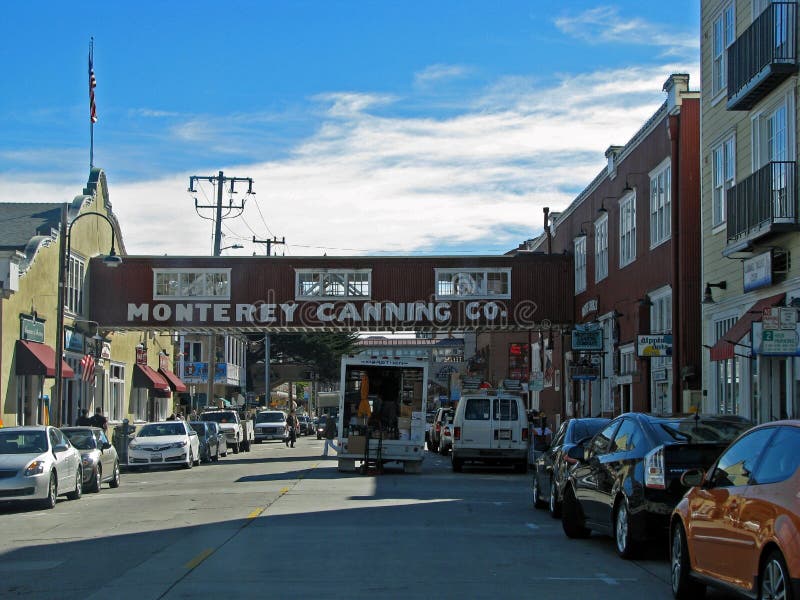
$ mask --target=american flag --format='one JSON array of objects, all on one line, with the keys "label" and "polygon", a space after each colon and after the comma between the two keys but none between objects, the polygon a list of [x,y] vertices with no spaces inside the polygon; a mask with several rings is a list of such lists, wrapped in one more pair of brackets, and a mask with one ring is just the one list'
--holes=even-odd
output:
[{"label": "american flag", "polygon": [[92,55],[90,52],[88,65],[89,75],[89,88],[90,110],[90,119],[92,123],[96,123],[98,119],[97,118],[95,99],[95,94],[94,90],[96,86],[96,81],[93,66],[93,60]]},{"label": "american flag", "polygon": [[93,383],[95,378],[95,361],[94,357],[90,354],[86,354],[81,360],[80,364],[82,368],[82,379],[88,382]]}]

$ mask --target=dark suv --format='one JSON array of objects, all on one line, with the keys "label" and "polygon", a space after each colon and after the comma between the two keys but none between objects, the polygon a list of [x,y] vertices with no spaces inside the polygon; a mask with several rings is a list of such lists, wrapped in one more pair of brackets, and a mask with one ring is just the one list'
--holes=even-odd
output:
[{"label": "dark suv", "polygon": [[587,443],[573,446],[566,455],[578,462],[571,470],[563,492],[562,523],[565,534],[572,538],[588,536],[591,529],[614,536],[618,554],[624,558],[634,558],[641,541],[667,533],[670,515],[688,488],[680,482],[681,474],[692,468],[708,469],[731,441],[752,425],[748,420],[732,416],[657,416],[641,413],[626,413],[613,420]]}]

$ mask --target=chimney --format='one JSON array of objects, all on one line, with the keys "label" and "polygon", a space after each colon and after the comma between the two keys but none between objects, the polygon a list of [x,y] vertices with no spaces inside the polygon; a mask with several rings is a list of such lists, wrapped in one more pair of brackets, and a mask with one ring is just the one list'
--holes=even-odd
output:
[{"label": "chimney", "polygon": [[663,86],[663,91],[667,93],[667,105],[668,113],[670,113],[682,104],[682,94],[689,90],[689,74],[672,74],[666,81]]}]

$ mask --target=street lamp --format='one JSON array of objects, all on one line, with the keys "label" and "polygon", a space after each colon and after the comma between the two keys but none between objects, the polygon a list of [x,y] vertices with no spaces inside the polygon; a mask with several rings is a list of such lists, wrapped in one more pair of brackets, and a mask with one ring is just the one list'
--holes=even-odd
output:
[{"label": "street lamp", "polygon": [[69,271],[69,264],[71,252],[71,230],[75,223],[82,218],[92,215],[99,217],[106,221],[111,228],[111,246],[109,254],[103,258],[103,263],[108,267],[114,268],[122,264],[122,258],[115,253],[115,231],[113,223],[106,215],[96,212],[89,212],[81,214],[67,224],[67,209],[66,204],[62,210],[61,230],[63,234],[60,246],[58,276],[58,296],[56,334],[55,365],[55,372],[56,380],[55,384],[54,421],[57,426],[61,426],[63,417],[63,385],[62,376],[63,372],[64,318],[66,286],[66,278]]},{"label": "street lamp", "polygon": [[234,245],[227,246],[220,248],[220,253],[222,250],[231,249],[240,249],[244,248],[244,246],[240,244],[232,244]]}]

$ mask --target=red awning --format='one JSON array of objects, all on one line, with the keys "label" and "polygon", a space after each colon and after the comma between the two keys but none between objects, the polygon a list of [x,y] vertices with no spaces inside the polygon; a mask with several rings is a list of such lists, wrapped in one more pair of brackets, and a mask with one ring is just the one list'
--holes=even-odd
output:
[{"label": "red awning", "polygon": [[140,364],[136,364],[133,377],[133,386],[146,388],[158,391],[170,393],[171,391],[169,385],[164,377],[156,371],[147,365]]},{"label": "red awning", "polygon": [[[55,360],[55,352],[53,348],[45,344],[34,342],[27,340],[17,340],[16,345],[16,375],[38,375],[48,377],[56,377]],[[74,377],[74,371],[66,362],[62,360],[62,378],[68,379]]]},{"label": "red awning", "polygon": [[710,361],[717,361],[727,360],[733,358],[735,345],[739,343],[742,338],[750,332],[752,323],[761,321],[762,319],[764,310],[775,306],[784,300],[786,293],[781,293],[758,301],[747,311],[738,320],[716,343],[710,350]]},{"label": "red awning", "polygon": [[168,369],[160,368],[159,372],[167,381],[171,389],[176,392],[187,392],[187,387],[185,384],[178,376]]}]

